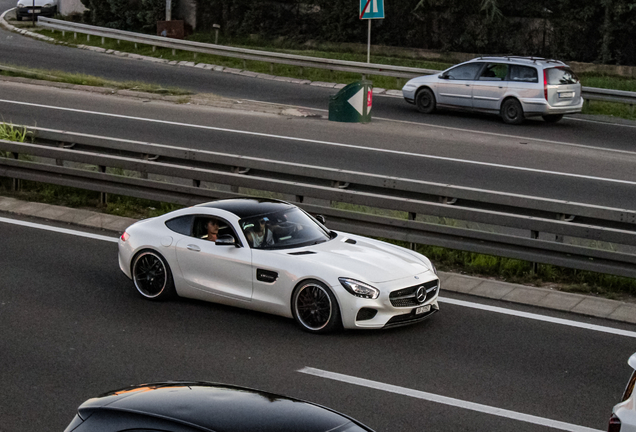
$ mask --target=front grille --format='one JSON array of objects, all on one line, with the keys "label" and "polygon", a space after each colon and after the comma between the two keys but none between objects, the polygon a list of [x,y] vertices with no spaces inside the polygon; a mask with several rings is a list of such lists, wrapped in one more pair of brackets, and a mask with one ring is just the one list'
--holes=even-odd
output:
[{"label": "front grille", "polygon": [[[439,280],[437,279],[431,281],[391,292],[389,298],[393,307],[411,307],[419,305],[432,298],[436,294],[439,289]],[[420,286],[423,286],[426,291],[426,296],[423,302],[418,302],[416,298],[416,292]]]}]

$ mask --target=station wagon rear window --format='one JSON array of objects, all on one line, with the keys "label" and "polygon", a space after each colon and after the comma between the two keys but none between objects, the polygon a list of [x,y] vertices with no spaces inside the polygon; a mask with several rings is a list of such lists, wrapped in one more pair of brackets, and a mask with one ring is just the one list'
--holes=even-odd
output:
[{"label": "station wagon rear window", "polygon": [[516,65],[510,65],[510,72],[509,76],[511,81],[526,82],[538,83],[538,74],[536,69],[532,67]]},{"label": "station wagon rear window", "polygon": [[570,84],[576,84],[580,81],[571,69],[562,67],[546,69],[547,80],[549,85]]}]

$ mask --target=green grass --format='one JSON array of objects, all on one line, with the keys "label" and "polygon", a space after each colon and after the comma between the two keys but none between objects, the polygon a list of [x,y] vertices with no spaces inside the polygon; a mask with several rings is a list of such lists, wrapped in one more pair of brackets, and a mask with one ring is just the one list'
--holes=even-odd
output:
[{"label": "green grass", "polygon": [[25,142],[27,138],[31,137],[32,139],[32,134],[24,127],[19,127],[12,124],[4,123],[0,123],[0,140],[5,140],[17,142]]}]

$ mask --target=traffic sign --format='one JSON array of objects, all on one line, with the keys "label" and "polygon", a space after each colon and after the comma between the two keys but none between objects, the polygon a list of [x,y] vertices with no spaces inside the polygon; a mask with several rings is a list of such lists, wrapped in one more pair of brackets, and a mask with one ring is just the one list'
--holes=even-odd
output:
[{"label": "traffic sign", "polygon": [[360,0],[360,19],[384,19],[384,9],[383,0]]}]

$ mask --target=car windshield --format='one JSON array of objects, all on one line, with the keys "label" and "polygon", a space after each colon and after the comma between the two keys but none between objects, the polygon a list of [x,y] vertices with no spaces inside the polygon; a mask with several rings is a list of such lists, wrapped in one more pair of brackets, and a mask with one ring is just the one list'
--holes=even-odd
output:
[{"label": "car windshield", "polygon": [[305,212],[297,208],[290,208],[278,212],[241,219],[239,223],[250,246],[256,249],[284,249],[312,245],[331,240],[330,233]]},{"label": "car windshield", "polygon": [[549,85],[570,84],[575,84],[579,82],[579,80],[572,70],[566,68],[553,68],[547,69],[547,77]]}]

